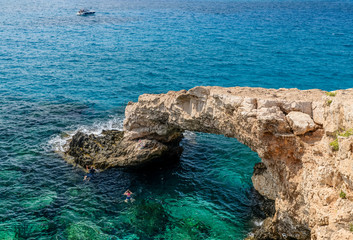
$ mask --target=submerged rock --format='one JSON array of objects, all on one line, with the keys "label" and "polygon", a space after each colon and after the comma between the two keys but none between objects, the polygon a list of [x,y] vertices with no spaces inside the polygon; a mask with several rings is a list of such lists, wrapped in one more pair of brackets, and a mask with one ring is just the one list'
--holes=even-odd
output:
[{"label": "submerged rock", "polygon": [[33,210],[38,210],[46,207],[50,205],[57,197],[57,193],[52,191],[49,191],[45,193],[35,197],[28,199],[22,203],[25,208]]},{"label": "submerged rock", "polygon": [[95,225],[93,222],[87,221],[81,221],[79,222],[75,222],[70,224],[68,228],[65,231],[66,238],[69,240],[92,239],[99,240],[104,240],[109,239],[109,235],[103,233],[99,226]]},{"label": "submerged rock", "polygon": [[135,234],[143,239],[147,238],[148,239],[165,231],[165,229],[169,222],[169,217],[166,211],[161,203],[152,201],[143,200],[137,204],[135,204],[130,208],[129,215],[129,221],[133,229],[135,230]]},{"label": "submerged rock", "polygon": [[199,220],[196,220],[192,218],[188,218],[186,219],[182,219],[180,223],[182,227],[186,228],[189,235],[196,239],[203,239],[207,238],[211,236],[211,227],[207,225],[203,222]]}]

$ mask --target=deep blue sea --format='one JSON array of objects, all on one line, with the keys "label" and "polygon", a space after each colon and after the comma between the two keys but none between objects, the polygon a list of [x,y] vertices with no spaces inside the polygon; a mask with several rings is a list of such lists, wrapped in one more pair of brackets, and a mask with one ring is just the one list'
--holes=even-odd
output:
[{"label": "deep blue sea", "polygon": [[[274,88],[324,89],[328,91],[353,87],[353,1],[225,0],[56,0],[0,0],[0,239],[179,239],[243,239],[251,229],[261,221],[254,199],[251,178],[253,165],[260,160],[250,149],[233,139],[215,135],[187,132],[182,143],[184,150],[180,162],[170,167],[146,172],[137,172],[114,169],[99,173],[89,182],[83,182],[84,172],[66,163],[55,151],[62,148],[68,136],[79,130],[98,133],[103,129],[121,129],[125,106],[130,101],[136,101],[139,95],[145,93],[162,93],[172,90],[188,89],[198,85],[243,86]],[[76,16],[76,12],[84,7],[96,10],[95,16]],[[135,202],[126,204],[122,195],[128,187],[134,194]]]}]

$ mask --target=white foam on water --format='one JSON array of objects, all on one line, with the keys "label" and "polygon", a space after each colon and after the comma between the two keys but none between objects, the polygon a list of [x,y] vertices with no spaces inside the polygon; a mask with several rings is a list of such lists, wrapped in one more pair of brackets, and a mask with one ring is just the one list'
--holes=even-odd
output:
[{"label": "white foam on water", "polygon": [[78,132],[82,132],[86,134],[93,134],[99,136],[101,135],[103,130],[123,130],[123,117],[113,117],[112,115],[112,118],[106,121],[95,122],[92,126],[88,126],[82,125],[77,127],[75,130],[64,132],[62,134],[53,136],[48,142],[49,148],[50,150],[58,152],[64,152],[68,150],[68,141]]},{"label": "white foam on water", "polygon": [[254,237],[254,233],[248,233],[247,236],[250,237]]},{"label": "white foam on water", "polygon": [[195,132],[189,131],[184,131],[183,135],[185,140],[189,141],[189,143],[193,144],[197,144],[196,138],[197,136]]},{"label": "white foam on water", "polygon": [[253,220],[254,225],[258,227],[262,225],[264,221],[259,219],[254,219],[256,220]]}]

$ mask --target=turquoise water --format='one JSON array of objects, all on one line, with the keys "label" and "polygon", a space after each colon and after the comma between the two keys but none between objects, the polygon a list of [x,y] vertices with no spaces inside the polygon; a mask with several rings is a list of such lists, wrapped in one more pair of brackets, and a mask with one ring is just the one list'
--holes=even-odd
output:
[{"label": "turquoise water", "polygon": [[[0,239],[242,239],[259,220],[250,179],[253,165],[259,160],[257,155],[234,139],[199,133],[187,133],[182,143],[185,150],[179,163],[168,168],[145,172],[128,172],[115,169],[100,173],[87,184],[82,181],[84,173],[63,161],[54,151],[62,147],[67,135],[79,130],[98,132],[103,128],[121,128],[125,107],[128,101],[135,101],[141,93],[157,93],[190,88],[198,85],[239,86],[258,86],[270,88],[291,87],[303,89],[320,88],[328,91],[353,87],[353,1],[258,1],[206,0],[144,1],[132,0],[68,1],[0,0],[0,181]],[[97,12],[95,16],[79,17],[75,13],[81,7],[91,7]],[[131,204],[124,203],[122,194],[128,187],[134,192],[136,201]]]}]

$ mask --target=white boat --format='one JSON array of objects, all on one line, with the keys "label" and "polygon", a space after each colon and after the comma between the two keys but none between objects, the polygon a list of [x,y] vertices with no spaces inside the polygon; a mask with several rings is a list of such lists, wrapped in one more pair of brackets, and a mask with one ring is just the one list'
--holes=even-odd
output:
[{"label": "white boat", "polygon": [[77,13],[78,16],[92,15],[95,14],[95,11],[90,10],[86,9],[80,9]]}]

